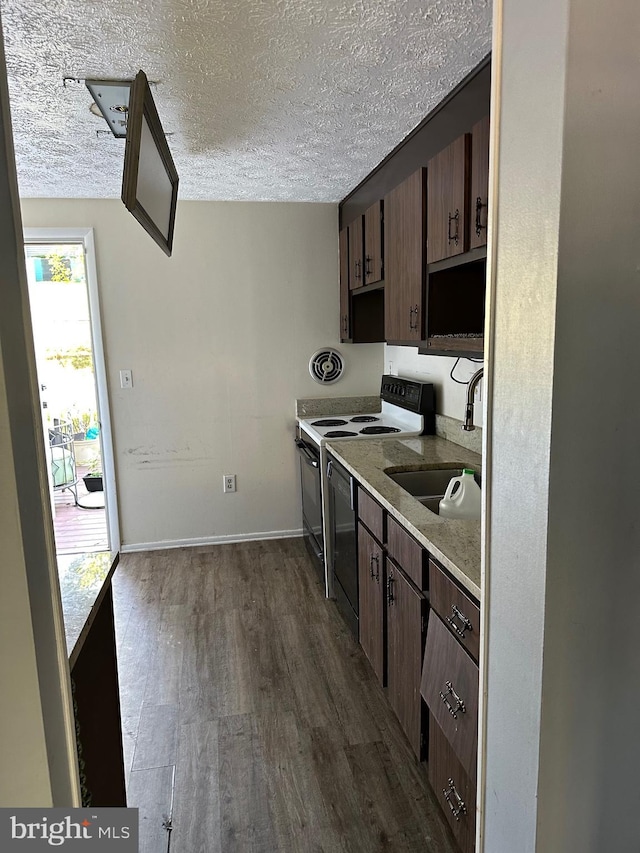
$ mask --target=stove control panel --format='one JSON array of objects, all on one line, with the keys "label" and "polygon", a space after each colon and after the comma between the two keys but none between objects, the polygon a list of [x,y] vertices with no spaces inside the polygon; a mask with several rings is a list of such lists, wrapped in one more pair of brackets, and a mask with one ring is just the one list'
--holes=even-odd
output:
[{"label": "stove control panel", "polygon": [[425,434],[435,434],[435,398],[434,387],[432,383],[424,383],[391,375],[383,375],[381,386],[381,399],[410,411],[425,415]]}]

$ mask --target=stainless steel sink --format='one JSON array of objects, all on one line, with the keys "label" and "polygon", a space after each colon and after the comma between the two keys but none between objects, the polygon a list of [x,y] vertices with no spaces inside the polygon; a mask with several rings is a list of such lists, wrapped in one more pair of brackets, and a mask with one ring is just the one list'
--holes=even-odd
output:
[{"label": "stainless steel sink", "polygon": [[[437,514],[439,510],[439,504],[452,477],[461,476],[463,465],[453,465],[449,467],[442,467],[433,469],[395,472],[385,472],[390,478],[431,511]],[[479,472],[475,472],[475,479],[481,486],[481,480]]]}]

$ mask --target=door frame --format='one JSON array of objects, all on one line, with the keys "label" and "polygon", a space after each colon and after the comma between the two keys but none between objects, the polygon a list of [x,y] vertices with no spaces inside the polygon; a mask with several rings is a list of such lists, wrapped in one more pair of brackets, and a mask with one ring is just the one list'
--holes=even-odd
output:
[{"label": "door frame", "polygon": [[83,243],[85,257],[85,264],[96,388],[97,405],[100,431],[103,472],[103,482],[108,529],[109,547],[112,552],[119,551],[121,546],[116,485],[115,465],[105,356],[104,348],[93,228],[31,228],[23,228],[24,244],[50,244]]}]

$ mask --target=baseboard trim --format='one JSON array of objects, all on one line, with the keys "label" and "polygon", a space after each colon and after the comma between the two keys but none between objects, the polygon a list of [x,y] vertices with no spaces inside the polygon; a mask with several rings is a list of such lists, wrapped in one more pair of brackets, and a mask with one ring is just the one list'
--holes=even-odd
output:
[{"label": "baseboard trim", "polygon": [[125,544],[120,547],[120,553],[128,553],[204,546],[222,544],[227,544],[258,540],[264,540],[299,537],[303,535],[302,529],[294,529],[296,530],[270,531],[246,534],[236,534],[173,540],[164,540],[152,542]]}]

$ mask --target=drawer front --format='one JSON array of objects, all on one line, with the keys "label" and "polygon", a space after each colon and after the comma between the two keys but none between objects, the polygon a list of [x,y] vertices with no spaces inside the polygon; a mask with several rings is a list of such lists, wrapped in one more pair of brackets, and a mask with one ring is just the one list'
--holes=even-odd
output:
[{"label": "drawer front", "polygon": [[463,853],[474,853],[475,842],[476,787],[460,763],[443,733],[431,714],[429,720],[429,745],[428,764],[429,780],[438,801],[450,825],[454,835]]},{"label": "drawer front", "polygon": [[477,748],[478,682],[478,667],[436,614],[432,612],[429,620],[421,683],[421,693],[429,708],[454,750],[466,772],[475,781]]},{"label": "drawer front", "polygon": [[382,507],[366,492],[358,488],[358,517],[375,537],[377,538],[380,543],[383,543],[384,525],[384,512]]},{"label": "drawer front", "polygon": [[430,604],[457,638],[477,662],[479,657],[480,629],[480,612],[479,607],[472,598],[463,592],[434,561],[429,560],[429,578]]},{"label": "drawer front", "polygon": [[420,544],[393,518],[389,516],[387,520],[387,551],[389,556],[402,568],[405,573],[416,585],[421,590],[426,589],[428,579],[426,570],[427,554]]}]

